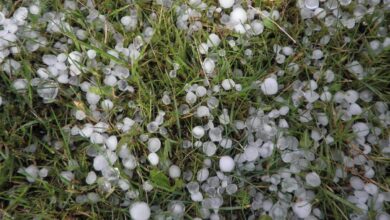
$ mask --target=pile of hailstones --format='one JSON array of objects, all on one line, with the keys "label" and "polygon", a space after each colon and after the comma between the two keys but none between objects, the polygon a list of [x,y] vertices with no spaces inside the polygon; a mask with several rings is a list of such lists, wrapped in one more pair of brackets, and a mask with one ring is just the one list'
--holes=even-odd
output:
[{"label": "pile of hailstones", "polygon": [[[55,102],[59,85],[80,87],[89,109],[77,109],[72,114],[83,125],[63,125],[70,135],[85,137],[94,147],[88,148],[87,154],[93,159],[93,170],[84,178],[87,185],[97,184],[101,191],[110,192],[114,187],[122,190],[125,196],[112,202],[128,208],[131,216],[135,220],[149,219],[152,215],[159,219],[183,217],[186,207],[182,201],[172,201],[168,206],[168,213],[156,204],[152,206],[140,200],[140,191],[153,191],[153,184],[148,181],[142,182],[142,189],[133,187],[128,180],[134,175],[133,170],[142,163],[166,170],[171,179],[184,178],[190,199],[200,204],[199,218],[224,219],[218,212],[224,205],[224,197],[233,195],[241,188],[247,188],[251,199],[249,220],[265,213],[275,219],[297,218],[322,219],[326,214],[312,204],[316,194],[316,188],[321,187],[321,178],[318,173],[310,170],[311,163],[324,168],[326,163],[314,155],[320,143],[333,144],[334,139],[328,129],[329,119],[326,113],[313,108],[314,102],[334,103],[339,120],[347,122],[357,115],[364,120],[353,123],[352,128],[355,138],[350,144],[349,155],[341,151],[334,151],[333,159],[346,167],[337,167],[333,181],[337,183],[341,180],[350,184],[351,190],[345,198],[363,211],[349,214],[351,219],[365,219],[370,208],[376,210],[378,219],[390,219],[383,209],[384,203],[390,200],[390,195],[377,187],[371,179],[375,177],[374,163],[368,157],[374,145],[379,147],[384,156],[390,155],[389,139],[384,138],[383,129],[363,121],[370,121],[361,104],[373,102],[374,94],[368,90],[358,92],[354,90],[342,91],[332,94],[328,89],[336,75],[330,68],[322,72],[324,53],[316,45],[327,45],[339,28],[354,29],[366,15],[376,15],[379,28],[378,39],[371,41],[366,49],[377,54],[390,45],[390,38],[385,36],[389,28],[382,24],[384,11],[390,9],[390,2],[377,0],[358,1],[344,0],[297,0],[297,6],[306,24],[305,35],[301,41],[305,46],[312,49],[312,55],[305,58],[306,64],[319,68],[311,81],[293,81],[291,100],[294,106],[299,108],[299,122],[304,123],[314,123],[317,127],[311,130],[310,136],[314,143],[311,149],[300,148],[298,137],[289,135],[288,101],[277,95],[284,86],[278,83],[278,78],[286,74],[281,65],[285,65],[288,72],[298,72],[300,67],[295,63],[285,63],[288,57],[295,53],[292,46],[273,45],[276,65],[280,67],[278,72],[252,84],[265,96],[274,97],[274,101],[283,107],[266,112],[261,109],[250,108],[246,120],[236,120],[229,117],[229,109],[225,108],[220,115],[212,115],[211,111],[219,106],[217,95],[242,90],[242,86],[231,79],[225,79],[218,85],[211,85],[207,79],[203,85],[193,84],[186,87],[186,94],[179,109],[181,115],[192,113],[198,118],[208,119],[208,123],[193,126],[190,132],[193,136],[181,141],[183,150],[197,149],[206,156],[201,169],[194,173],[169,162],[160,163],[158,153],[162,147],[162,140],[169,135],[168,128],[163,127],[165,112],[160,110],[152,122],[147,122],[146,133],[139,136],[139,141],[145,144],[149,153],[142,158],[137,158],[126,144],[119,144],[118,136],[109,134],[110,126],[105,120],[107,113],[115,107],[113,101],[94,93],[91,89],[96,79],[80,82],[80,74],[96,68],[102,69],[105,75],[103,83],[123,92],[134,93],[134,88],[126,82],[130,74],[129,70],[113,60],[106,65],[98,61],[98,54],[95,50],[79,51],[73,50],[73,41],[65,36],[50,44],[46,36],[72,31],[80,41],[88,40],[88,32],[78,27],[72,27],[66,20],[65,14],[60,12],[42,12],[39,0],[27,7],[19,7],[11,15],[5,8],[0,14],[0,68],[13,79],[12,85],[15,90],[21,93],[25,92],[28,86],[32,86],[45,103]],[[250,7],[246,8],[233,0],[219,0],[219,5],[208,5],[200,0],[190,0],[188,4],[174,6],[177,14],[176,24],[178,29],[185,30],[189,35],[202,29],[202,24],[198,17],[206,16],[213,20],[215,12],[220,14],[220,23],[226,28],[247,38],[261,34],[264,30],[263,19],[272,19],[278,21],[280,16],[278,10],[263,11]],[[80,9],[89,13],[85,20],[99,31],[103,31],[105,24],[115,35],[116,47],[106,53],[127,62],[136,62],[143,47],[153,36],[154,30],[147,22],[143,24],[142,31],[128,46],[124,45],[123,38],[95,7],[92,1],[81,7],[75,1],[66,0],[63,7],[68,10]],[[21,68],[20,62],[14,59],[21,51],[20,42],[28,53],[34,53],[41,48],[50,47],[61,53],[43,55],[40,67],[36,69],[36,78],[29,80],[15,77]],[[260,176],[263,183],[267,183],[269,189],[261,190],[245,183],[243,173],[263,170],[259,162],[271,157],[277,150],[285,164],[276,174]],[[204,59],[201,66],[208,77],[214,77],[217,61],[214,56],[225,56],[224,50],[219,48],[221,40],[217,34],[211,32],[207,40],[197,46]],[[115,127],[124,134],[146,122],[140,114],[136,114],[133,118],[118,116]],[[387,103],[378,101],[372,108],[384,129],[390,126],[390,112]],[[50,170],[45,167],[39,168],[34,164],[20,170],[30,182],[47,177]],[[141,24],[135,8],[119,20],[126,30],[131,31]],[[372,70],[364,67],[355,59],[347,65],[346,69],[359,80],[370,74]],[[78,165],[77,161],[69,160],[69,169],[59,174],[64,181],[71,181],[75,178],[74,170]],[[86,195],[77,196],[76,203],[99,202],[99,193],[91,192]],[[245,134],[245,139],[236,140],[224,134],[224,129],[228,126]],[[317,20],[325,24],[328,35],[311,41],[310,37],[314,32],[323,31]],[[239,148],[243,144],[241,152],[235,155],[218,155],[217,151],[230,152],[229,149]],[[60,150],[63,143],[45,136],[45,141]],[[156,3],[166,7],[173,7],[173,0],[157,0]],[[168,92],[164,92],[162,99],[163,105],[171,105],[171,100]],[[35,18],[46,29],[42,30],[30,24],[30,18]],[[234,47],[239,44],[244,45],[242,41],[230,38],[227,45]],[[175,64],[168,76],[174,78],[181,65]],[[37,146],[31,145],[24,149],[30,153],[35,153]],[[355,176],[345,171],[353,168],[362,176]],[[249,44],[244,54],[250,59],[252,54]],[[325,79],[326,86],[316,84],[319,79]],[[218,49],[217,55],[209,53],[210,48]],[[243,181],[234,182],[232,174],[239,178]],[[150,19],[155,20],[158,16],[151,12]],[[8,102],[0,97],[0,106]],[[190,112],[191,106],[198,106],[195,112]],[[86,123],[89,117],[98,123]],[[344,36],[345,43],[354,40]],[[237,70],[235,75],[240,76],[243,71]],[[219,158],[215,166],[212,158]],[[349,5],[353,10],[342,10]],[[116,166],[121,166],[122,174]],[[93,42],[98,48],[100,43]],[[199,100],[208,100],[204,104]]]}]

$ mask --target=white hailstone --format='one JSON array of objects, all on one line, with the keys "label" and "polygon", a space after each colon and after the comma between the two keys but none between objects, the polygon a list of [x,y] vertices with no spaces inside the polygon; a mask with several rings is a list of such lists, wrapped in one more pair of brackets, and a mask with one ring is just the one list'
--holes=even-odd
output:
[{"label": "white hailstone", "polygon": [[207,89],[203,86],[198,86],[195,91],[197,96],[200,97],[202,97],[206,95],[207,93]]},{"label": "white hailstone", "polygon": [[203,127],[201,126],[197,126],[192,129],[192,135],[195,137],[193,138],[200,139],[205,135],[205,131]]},{"label": "white hailstone", "polygon": [[292,47],[288,46],[284,47],[282,49],[283,54],[287,56],[289,56],[293,54],[294,52]]},{"label": "white hailstone", "polygon": [[354,188],[356,190],[363,190],[364,188],[364,182],[358,177],[354,176],[350,178],[350,183],[353,189]]},{"label": "white hailstone", "polygon": [[129,154],[130,155],[126,155],[128,156],[122,160],[122,163],[125,168],[132,170],[135,168],[136,168],[137,164],[136,158],[133,155]]},{"label": "white hailstone", "polygon": [[321,182],[321,178],[320,177],[317,173],[313,172],[311,172],[307,174],[305,178],[306,182],[306,184],[313,187],[317,187],[320,186]]},{"label": "white hailstone", "polygon": [[224,138],[219,142],[221,143],[219,143],[222,148],[229,149],[232,147],[232,140],[230,139]]},{"label": "white hailstone", "polygon": [[215,68],[215,63],[212,59],[208,58],[207,58],[203,61],[202,65],[203,71],[208,74],[214,73],[213,72]]},{"label": "white hailstone", "polygon": [[92,60],[93,59],[95,59],[96,55],[96,51],[92,49],[91,49],[87,51],[87,57]]},{"label": "white hailstone", "polygon": [[350,115],[355,116],[353,115],[358,115],[362,114],[363,110],[362,109],[358,104],[354,103],[353,103],[349,106],[348,110],[347,110]]},{"label": "white hailstone", "polygon": [[175,178],[179,178],[181,174],[181,172],[180,168],[176,165],[172,165],[169,167],[169,171],[168,171],[170,178],[175,179]]},{"label": "white hailstone", "polygon": [[203,168],[197,172],[197,180],[198,182],[202,182],[208,179],[209,175],[209,170],[207,168]]},{"label": "white hailstone", "polygon": [[158,131],[159,125],[156,121],[154,121],[147,124],[147,131],[151,133],[154,133]]},{"label": "white hailstone", "polygon": [[240,24],[236,24],[234,27],[234,31],[237,33],[242,34],[246,33],[246,30],[244,25],[239,23]]},{"label": "white hailstone", "polygon": [[213,128],[210,128],[209,131],[209,136],[210,140],[214,142],[218,142],[222,141],[222,129],[221,129],[217,127]]},{"label": "white hailstone", "polygon": [[277,81],[273,78],[268,78],[266,79],[265,79],[263,83],[262,83],[260,87],[262,91],[265,95],[273,95],[277,93],[278,89],[278,85]]},{"label": "white hailstone", "polygon": [[305,218],[309,216],[311,212],[312,206],[308,201],[301,201],[294,203],[292,206],[293,212],[300,218]]},{"label": "white hailstone", "polygon": [[348,103],[355,103],[357,101],[359,97],[359,93],[357,91],[353,90],[348,90],[346,93],[345,91],[344,98]]},{"label": "white hailstone", "polygon": [[323,57],[323,52],[321,50],[317,49],[313,51],[312,54],[312,59],[317,60],[322,59]]},{"label": "white hailstone", "polygon": [[35,182],[36,178],[38,177],[39,171],[37,167],[38,166],[32,165],[31,165],[26,168],[25,168],[24,172],[25,171],[27,175],[26,176],[27,181],[30,182]]},{"label": "white hailstone", "polygon": [[259,149],[257,147],[251,146],[249,146],[245,148],[244,152],[244,156],[247,161],[251,162],[256,160],[259,156]]},{"label": "white hailstone", "polygon": [[112,109],[114,105],[112,101],[108,99],[106,99],[101,102],[101,107],[104,111],[108,111]]},{"label": "white hailstone", "polygon": [[78,120],[82,120],[86,118],[86,116],[85,112],[81,110],[77,110],[75,113],[75,118]]},{"label": "white hailstone", "polygon": [[186,95],[185,99],[188,104],[191,105],[195,103],[197,99],[197,97],[193,92],[189,91]]},{"label": "white hailstone", "polygon": [[283,64],[285,61],[286,57],[282,54],[277,54],[275,58],[275,61],[279,64]]},{"label": "white hailstone", "polygon": [[102,135],[99,133],[95,132],[91,134],[90,138],[90,142],[93,144],[100,144],[104,143],[104,139],[103,135]]},{"label": "white hailstone", "polygon": [[148,149],[150,152],[154,152],[154,153],[158,151],[161,147],[161,142],[158,138],[154,137],[155,138],[150,138],[148,141]]},{"label": "white hailstone", "polygon": [[192,193],[191,196],[191,200],[197,202],[203,201],[203,197],[202,193],[198,191],[199,192]]},{"label": "white hailstone", "polygon": [[14,20],[21,21],[22,21],[26,19],[28,15],[28,9],[24,7],[20,7],[14,12],[13,17],[14,18],[16,19]]},{"label": "white hailstone", "polygon": [[109,75],[105,77],[103,81],[105,85],[110,86],[114,86],[117,82],[117,78],[113,75]]},{"label": "white hailstone", "polygon": [[227,9],[232,7],[234,4],[234,0],[219,0],[219,5],[223,8]]},{"label": "white hailstone", "polygon": [[243,8],[239,7],[235,8],[234,8],[232,12],[230,14],[230,21],[233,25],[242,24],[246,22],[247,20],[247,13]]},{"label": "white hailstone", "polygon": [[210,157],[211,156],[213,156],[216,152],[217,148],[215,144],[213,142],[207,141],[208,142],[204,142],[203,145],[202,149],[205,154]]},{"label": "white hailstone", "polygon": [[313,90],[309,90],[303,93],[303,94],[307,102],[312,103],[313,103],[319,99],[320,95],[314,91]]},{"label": "white hailstone", "polygon": [[120,21],[122,25],[127,26],[131,25],[133,18],[130,16],[125,16],[121,18]]},{"label": "white hailstone", "polygon": [[39,6],[38,6],[34,4],[33,4],[29,6],[29,12],[34,15],[38,15],[40,13],[40,9]]},{"label": "white hailstone", "polygon": [[377,194],[378,192],[378,186],[374,185],[376,184],[370,183],[368,183],[364,185],[364,190],[371,195],[373,195],[373,196]]},{"label": "white hailstone", "polygon": [[43,178],[47,177],[49,170],[48,169],[44,167],[45,168],[42,168],[40,169],[38,174],[39,176],[39,177]]},{"label": "white hailstone", "polygon": [[87,184],[90,185],[94,183],[95,183],[95,182],[97,178],[97,176],[95,172],[94,171],[90,171],[87,176],[85,181],[86,181]]},{"label": "white hailstone", "polygon": [[91,105],[95,105],[99,102],[100,98],[100,96],[96,94],[91,92],[87,92],[86,96],[87,102]]},{"label": "white hailstone", "polygon": [[90,137],[92,134],[94,130],[93,126],[91,124],[87,124],[83,127],[84,128],[80,130],[80,135],[83,137]]},{"label": "white hailstone", "polygon": [[25,90],[27,87],[27,80],[25,79],[16,79],[15,81],[14,79],[13,85],[12,83],[13,88],[19,92],[21,92],[25,91]]},{"label": "white hailstone", "polygon": [[131,218],[134,220],[145,220],[149,219],[151,215],[151,211],[149,206],[147,203],[143,202],[136,202],[132,204],[129,210]]},{"label": "white hailstone", "polygon": [[109,137],[105,140],[105,145],[109,150],[114,151],[116,150],[118,144],[118,140],[116,136],[113,135]]},{"label": "white hailstone", "polygon": [[258,20],[254,20],[253,22],[252,20],[251,27],[252,27],[251,30],[252,31],[254,35],[258,35],[262,33],[263,33],[264,30],[264,26],[262,22]]},{"label": "white hailstone", "polygon": [[207,54],[209,47],[207,44],[208,43],[201,43],[198,48],[199,52],[199,53],[203,54]]},{"label": "white hailstone", "polygon": [[209,117],[210,115],[210,111],[208,107],[206,106],[199,106],[197,109],[196,115],[198,115],[196,116],[200,118],[205,117]]},{"label": "white hailstone", "polygon": [[355,75],[358,79],[362,79],[364,76],[364,70],[361,64],[357,61],[352,61],[352,62],[346,65],[347,70],[351,73]]},{"label": "white hailstone", "polygon": [[318,8],[319,6],[319,0],[305,0],[305,6],[307,9],[314,10]]},{"label": "white hailstone", "polygon": [[236,84],[235,83],[232,79],[224,79],[221,84],[224,90],[228,91],[232,89]]},{"label": "white hailstone", "polygon": [[207,40],[207,45],[210,47],[216,47],[220,44],[221,40],[218,35],[217,35],[213,33],[211,34],[210,34]]},{"label": "white hailstone", "polygon": [[109,164],[105,157],[101,155],[99,155],[95,157],[93,162],[93,166],[96,171],[101,171],[108,167],[109,165]]},{"label": "white hailstone", "polygon": [[152,152],[154,153],[150,153],[147,158],[151,165],[156,166],[159,162],[159,157],[156,153]]},{"label": "white hailstone", "polygon": [[235,167],[235,163],[233,159],[229,156],[222,156],[219,161],[219,167],[222,172],[231,172],[233,171]]},{"label": "white hailstone", "polygon": [[360,122],[356,122],[358,123],[355,123],[352,127],[353,132],[359,137],[364,137],[368,135],[370,131],[368,125],[366,123]]},{"label": "white hailstone", "polygon": [[68,181],[72,181],[74,178],[74,174],[70,171],[62,171],[60,174],[61,177]]}]

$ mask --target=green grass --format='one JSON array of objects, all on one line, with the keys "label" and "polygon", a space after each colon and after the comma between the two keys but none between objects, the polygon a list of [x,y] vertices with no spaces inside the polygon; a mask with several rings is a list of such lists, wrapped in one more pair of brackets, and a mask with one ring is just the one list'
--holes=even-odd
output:
[{"label": "green grass", "polygon": [[[86,186],[83,182],[91,166],[92,160],[86,154],[89,142],[80,137],[70,137],[63,125],[82,125],[72,117],[71,111],[87,106],[81,90],[62,85],[56,101],[51,104],[43,104],[31,86],[23,95],[12,89],[11,84],[14,79],[22,77],[31,80],[35,76],[41,53],[56,53],[53,48],[42,48],[32,56],[24,50],[16,59],[23,62],[19,72],[9,75],[0,70],[0,95],[8,102],[0,107],[0,217],[7,219],[92,219],[128,219],[128,209],[112,203],[110,196],[123,197],[123,193],[117,190],[107,194],[100,191],[96,185]],[[83,81],[94,77],[103,98],[110,98],[115,104],[113,111],[106,115],[108,123],[113,124],[117,115],[133,116],[137,112],[145,118],[145,122],[132,132],[124,135],[114,128],[110,132],[120,136],[123,142],[128,143],[133,153],[138,156],[147,154],[144,144],[138,141],[138,137],[146,127],[147,122],[154,119],[160,109],[166,112],[164,127],[169,128],[169,138],[165,142],[165,149],[159,153],[163,161],[169,159],[184,170],[198,171],[205,157],[199,150],[183,151],[180,146],[183,140],[190,137],[189,130],[200,122],[193,117],[181,116],[177,111],[185,96],[184,85],[197,83],[201,85],[205,77],[200,64],[202,60],[195,43],[207,41],[207,31],[214,31],[223,39],[229,35],[240,37],[216,26],[205,18],[201,18],[205,29],[190,36],[175,27],[175,11],[138,0],[134,5],[126,5],[123,1],[103,0],[97,8],[102,14],[107,14],[108,20],[124,37],[124,42],[128,43],[143,30],[139,28],[132,32],[126,32],[120,24],[120,18],[131,8],[138,8],[140,17],[144,19],[153,11],[158,19],[148,21],[155,31],[154,37],[143,49],[139,60],[131,64],[123,58],[115,58],[106,51],[115,46],[114,36],[103,31],[97,32],[85,22],[86,13],[79,10],[67,13],[67,18],[71,25],[81,27],[87,30],[91,44],[87,41],[81,41],[71,32],[50,36],[48,40],[53,41],[65,36],[73,40],[72,48],[81,51],[96,50],[102,63],[113,61],[129,68],[132,76],[127,82],[135,88],[135,93],[114,92],[111,88],[104,88],[101,69],[91,69],[82,73]],[[212,112],[220,114],[223,108],[229,108],[231,119],[245,119],[250,106],[270,109],[286,105],[290,107],[289,119],[290,134],[300,138],[301,144],[311,146],[309,131],[317,125],[311,123],[302,123],[297,120],[298,112],[291,102],[291,83],[296,79],[309,80],[316,69],[303,63],[302,59],[311,51],[299,42],[296,46],[296,55],[286,60],[286,64],[293,61],[300,65],[300,71],[294,75],[287,72],[279,81],[286,87],[279,95],[286,99],[285,103],[271,102],[271,98],[261,96],[258,91],[249,88],[253,81],[261,80],[278,69],[273,60],[272,44],[288,45],[292,43],[287,36],[277,29],[266,28],[263,34],[249,41],[254,54],[252,59],[245,58],[243,44],[232,48],[224,40],[218,49],[210,49],[215,52],[223,47],[227,56],[218,58],[217,77],[210,79],[212,83],[218,83],[228,77],[243,85],[244,91],[217,96],[221,105]],[[377,56],[368,52],[361,52],[361,47],[377,36],[378,26],[368,18],[364,34],[357,29],[349,30],[340,29],[335,39],[325,46],[317,46],[325,52],[324,71],[328,68],[335,72],[336,78],[329,91],[353,89],[359,91],[369,88],[375,95],[374,99],[390,102],[389,49]],[[324,112],[329,118],[329,130],[335,139],[334,145],[319,145],[316,155],[328,165],[325,169],[315,166],[311,168],[321,174],[322,187],[316,190],[315,204],[323,210],[327,219],[348,219],[348,213],[358,208],[342,197],[348,192],[333,182],[335,169],[342,165],[331,157],[335,148],[344,152],[353,136],[350,129],[353,122],[365,119],[358,117],[348,122],[341,121],[336,115],[335,106],[320,102],[313,109]],[[152,204],[167,204],[173,200],[185,200],[187,208],[185,218],[189,219],[199,212],[200,204],[191,201],[182,181],[169,180],[166,173],[155,171],[150,167],[142,163],[134,172],[134,178],[130,180],[132,187],[138,188],[143,181],[150,180],[156,188],[151,193],[140,192],[140,198]],[[284,9],[280,23],[287,21],[293,23],[286,31],[295,39],[300,39],[306,27],[301,19],[290,19],[300,14],[286,3],[270,6],[266,1],[256,1],[257,6],[265,4],[264,9],[276,8]],[[285,166],[277,153],[261,163],[264,168],[260,173],[246,173],[246,182],[257,189],[265,192],[267,184],[258,179],[260,175],[277,173],[280,168]],[[243,220],[249,212],[250,199],[246,187],[225,201],[230,201],[231,207],[225,206],[219,211],[223,214],[236,214]],[[389,189],[390,181],[386,174],[390,160],[382,156],[374,145],[371,159],[379,166],[375,180],[385,189]],[[31,164],[49,167],[49,177],[31,184],[26,181],[23,174],[18,173],[19,167],[26,167]],[[360,82],[345,70],[345,64],[356,59],[365,67],[373,67],[373,74]],[[75,202],[76,196],[94,191],[100,194],[102,202],[79,204]],[[71,183],[58,178],[60,171],[73,170],[76,177]],[[45,1],[47,9],[64,11],[61,1]],[[371,103],[364,105],[374,125],[380,126]],[[165,106],[161,103],[162,91],[170,91],[173,105]],[[181,67],[175,79],[170,79],[168,73],[173,67],[173,63],[179,63]],[[37,145],[37,152],[32,154],[22,150],[32,144]],[[243,136],[237,131],[227,127],[224,132],[235,137]],[[239,67],[243,72],[243,77],[235,77],[232,71]],[[217,151],[226,153],[243,152],[240,148]],[[319,31],[310,38],[318,39],[327,33]],[[24,4],[18,1],[12,6],[11,2],[4,6],[14,8]],[[71,160],[77,160],[79,167],[68,167]],[[342,42],[345,35],[350,36],[352,41],[346,44]],[[127,107],[129,100],[133,100],[136,108]],[[63,144],[60,149],[54,149],[55,141]],[[191,113],[196,109],[196,105],[191,107]],[[384,136],[389,135],[389,130],[385,130]],[[324,85],[324,81],[319,81],[319,85]]]}]

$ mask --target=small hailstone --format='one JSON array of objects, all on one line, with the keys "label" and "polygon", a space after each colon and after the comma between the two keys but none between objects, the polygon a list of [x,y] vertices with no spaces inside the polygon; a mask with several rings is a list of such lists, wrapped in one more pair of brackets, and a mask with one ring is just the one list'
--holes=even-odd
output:
[{"label": "small hailstone", "polygon": [[34,165],[30,165],[29,167],[25,168],[25,171],[27,174],[26,178],[28,182],[35,182],[35,180],[38,176],[39,171],[37,167]]},{"label": "small hailstone", "polygon": [[18,91],[18,92],[22,92],[25,91],[25,90],[27,86],[27,80],[23,79],[16,79],[13,83],[12,85],[14,89]]},{"label": "small hailstone", "polygon": [[305,6],[307,9],[314,10],[318,8],[319,6],[319,0],[305,0]]},{"label": "small hailstone", "polygon": [[245,148],[244,153],[245,159],[250,162],[256,160],[258,158],[259,154],[259,150],[258,148],[253,146],[248,146],[250,147]]},{"label": "small hailstone", "polygon": [[170,178],[175,179],[175,178],[179,178],[181,174],[181,172],[180,168],[176,165],[171,165],[169,168],[169,174]]},{"label": "small hailstone", "polygon": [[199,106],[197,109],[196,115],[198,115],[196,116],[200,118],[205,117],[209,117],[210,115],[210,111],[208,107],[206,106]]},{"label": "small hailstone", "polygon": [[317,60],[322,59],[323,57],[323,52],[320,50],[317,49],[313,51],[312,54],[312,59]]},{"label": "small hailstone", "polygon": [[353,132],[359,137],[364,137],[368,135],[370,131],[369,128],[366,123],[360,122],[356,122],[358,123],[355,123],[352,127]]},{"label": "small hailstone", "polygon": [[210,157],[211,156],[213,156],[216,152],[217,148],[216,146],[213,142],[207,141],[209,142],[205,142],[203,143],[203,147],[202,149],[205,154]]},{"label": "small hailstone", "polygon": [[150,138],[148,141],[148,149],[150,152],[154,152],[154,153],[158,151],[161,147],[161,143],[160,139],[156,138]]},{"label": "small hailstone", "polygon": [[203,71],[208,74],[212,74],[215,68],[215,62],[211,59],[210,58],[206,58],[203,62],[202,65]]},{"label": "small hailstone", "polygon": [[95,105],[99,102],[100,98],[100,96],[94,93],[88,92],[87,92],[86,96],[87,102],[91,105]]},{"label": "small hailstone", "polygon": [[297,202],[292,205],[293,211],[299,218],[305,218],[309,216],[311,212],[312,206],[308,201],[301,201]]},{"label": "small hailstone", "polygon": [[40,9],[39,6],[38,6],[34,4],[33,4],[29,6],[29,12],[34,15],[38,15],[40,13]]},{"label": "small hailstone", "polygon": [[217,128],[211,128],[209,131],[209,136],[210,140],[214,142],[218,142],[222,141],[222,130],[220,128],[216,127]]},{"label": "small hailstone", "polygon": [[197,97],[193,92],[189,91],[186,95],[185,99],[188,104],[191,105],[195,103],[197,99]]},{"label": "small hailstone", "polygon": [[207,93],[207,89],[203,86],[198,86],[195,91],[196,92],[196,96],[201,97],[205,96]]},{"label": "small hailstone", "polygon": [[86,181],[87,184],[90,185],[94,183],[96,181],[97,177],[96,173],[94,171],[90,171],[87,176],[85,181]]},{"label": "small hailstone", "polygon": [[100,171],[108,167],[109,165],[109,164],[105,157],[101,155],[99,155],[95,157],[93,162],[93,166],[96,171]]},{"label": "small hailstone", "polygon": [[311,172],[307,174],[305,178],[306,182],[309,186],[316,187],[320,186],[321,182],[321,180],[318,174],[314,172]]},{"label": "small hailstone", "polygon": [[207,54],[209,47],[207,44],[208,43],[201,43],[198,48],[199,52],[199,53],[203,54]]},{"label": "small hailstone", "polygon": [[151,122],[147,124],[147,128],[148,132],[153,133],[157,132],[159,127],[158,123],[154,121],[152,122]]},{"label": "small hailstone", "polygon": [[273,95],[277,93],[278,89],[278,85],[277,81],[273,78],[266,78],[262,84],[261,83],[261,88],[262,92],[266,95]]},{"label": "small hailstone", "polygon": [[93,129],[92,125],[88,124],[84,127],[84,128],[80,130],[80,135],[84,137],[90,137],[92,134],[94,129]]},{"label": "small hailstone", "polygon": [[131,25],[133,20],[134,19],[130,16],[125,16],[121,18],[120,21],[122,25],[127,26]]},{"label": "small hailstone", "polygon": [[159,157],[156,153],[152,152],[154,153],[150,153],[147,158],[151,165],[156,166],[159,162]]},{"label": "small hailstone", "polygon": [[373,195],[373,196],[377,194],[378,192],[378,186],[374,185],[376,184],[370,183],[368,183],[364,185],[364,190],[371,195]]},{"label": "small hailstone", "polygon": [[231,79],[224,79],[221,84],[224,89],[225,90],[227,91],[232,89],[235,85],[235,82]]},{"label": "small hailstone", "polygon": [[207,40],[207,45],[210,47],[216,47],[220,44],[221,40],[218,35],[217,35],[213,33],[211,34],[210,34]]},{"label": "small hailstone", "polygon": [[75,118],[78,120],[82,120],[86,118],[86,116],[85,112],[81,110],[77,110],[75,113]]},{"label": "small hailstone", "polygon": [[112,151],[116,150],[118,142],[117,137],[113,135],[113,136],[108,137],[105,141],[105,144],[108,149]]},{"label": "small hailstone", "polygon": [[242,8],[240,7],[238,7],[234,9],[233,10],[230,14],[230,22],[235,25],[240,24],[242,24],[246,22],[247,20],[247,12]]},{"label": "small hailstone", "polygon": [[114,105],[112,101],[108,99],[106,99],[101,102],[101,106],[103,110],[108,111],[112,109]]},{"label": "small hailstone", "polygon": [[197,178],[198,182],[202,182],[206,180],[207,180],[207,179],[209,175],[209,170],[207,168],[203,168],[197,172]]},{"label": "small hailstone", "polygon": [[48,169],[44,167],[45,168],[42,168],[40,169],[38,174],[39,176],[39,177],[43,178],[47,177],[49,170]]},{"label": "small hailstone", "polygon": [[293,54],[294,52],[292,47],[288,46],[282,48],[282,53],[283,51],[284,55],[289,56]]},{"label": "small hailstone", "polygon": [[234,170],[235,164],[234,160],[229,156],[222,156],[219,161],[219,167],[222,172],[232,172]]},{"label": "small hailstone", "polygon": [[364,182],[358,177],[354,176],[350,178],[350,183],[353,189],[354,188],[356,190],[362,190],[364,187]]},{"label": "small hailstone", "polygon": [[87,51],[87,57],[92,60],[93,59],[95,59],[96,55],[96,51],[91,49]]},{"label": "small hailstone", "polygon": [[193,138],[199,139],[203,137],[205,133],[205,131],[203,127],[201,126],[197,126],[192,129],[192,135],[195,137]]},{"label": "small hailstone", "polygon": [[145,220],[149,219],[151,215],[151,211],[149,206],[147,203],[143,202],[136,202],[132,204],[129,210],[131,218],[135,220]]},{"label": "small hailstone", "polygon": [[219,0],[219,5],[223,8],[227,9],[232,7],[234,4],[234,0]]}]

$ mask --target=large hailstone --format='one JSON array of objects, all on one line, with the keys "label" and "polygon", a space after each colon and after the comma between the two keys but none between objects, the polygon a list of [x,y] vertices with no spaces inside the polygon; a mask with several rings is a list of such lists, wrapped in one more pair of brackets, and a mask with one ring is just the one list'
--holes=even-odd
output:
[{"label": "large hailstone", "polygon": [[311,212],[312,206],[308,201],[301,201],[294,203],[292,206],[293,212],[300,218],[305,218],[309,216]]},{"label": "large hailstone", "polygon": [[215,63],[212,59],[208,58],[206,58],[202,64],[203,71],[207,74],[209,74],[213,73],[213,72],[215,68]]},{"label": "large hailstone", "polygon": [[104,169],[109,166],[109,164],[105,157],[101,155],[99,155],[94,158],[93,166],[96,171],[100,171]]},{"label": "large hailstone", "polygon": [[148,204],[144,202],[135,202],[130,208],[129,210],[131,218],[135,220],[146,220],[150,218],[151,212],[151,211]]},{"label": "large hailstone", "polygon": [[266,78],[262,84],[261,83],[261,88],[262,92],[266,95],[273,95],[277,93],[278,89],[278,85],[277,81],[273,78]]},{"label": "large hailstone", "polygon": [[194,137],[194,138],[198,139],[202,138],[205,134],[205,132],[204,128],[200,126],[197,126],[192,129],[192,134]]},{"label": "large hailstone", "polygon": [[305,178],[306,182],[306,184],[313,187],[317,187],[321,185],[321,180],[320,176],[316,173],[315,172],[311,172],[307,174]]},{"label": "large hailstone", "polygon": [[219,5],[223,8],[227,9],[232,7],[234,4],[234,0],[219,0]]},{"label": "large hailstone", "polygon": [[219,161],[219,166],[221,171],[224,172],[232,172],[234,170],[235,164],[234,160],[229,156],[222,156]]},{"label": "large hailstone", "polygon": [[240,7],[234,8],[230,15],[230,21],[233,25],[242,24],[246,22],[247,20],[247,12],[242,8]]}]

